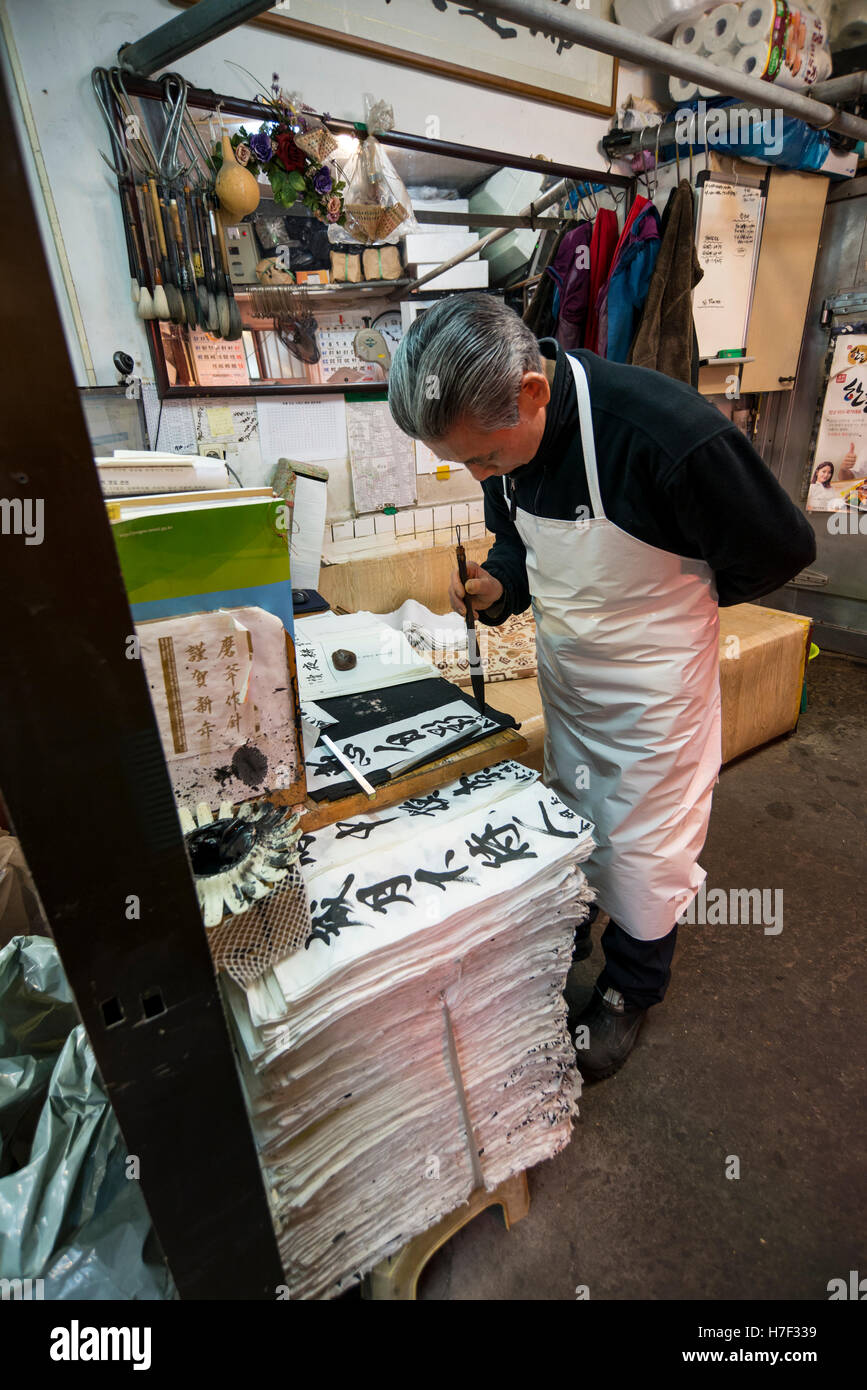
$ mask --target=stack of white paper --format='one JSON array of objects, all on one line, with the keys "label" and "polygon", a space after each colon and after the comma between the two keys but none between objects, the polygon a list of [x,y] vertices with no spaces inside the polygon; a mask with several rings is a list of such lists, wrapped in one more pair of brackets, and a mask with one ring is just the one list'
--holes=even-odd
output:
[{"label": "stack of white paper", "polygon": [[562,995],[576,923],[585,917],[592,894],[578,865],[592,850],[592,829],[521,765],[505,762],[383,811],[341,822],[301,840],[313,925],[310,942],[245,992],[228,986],[291,1297],[332,1297],[482,1187],[492,1189],[505,1178],[556,1153],[568,1142],[579,1083]]}]

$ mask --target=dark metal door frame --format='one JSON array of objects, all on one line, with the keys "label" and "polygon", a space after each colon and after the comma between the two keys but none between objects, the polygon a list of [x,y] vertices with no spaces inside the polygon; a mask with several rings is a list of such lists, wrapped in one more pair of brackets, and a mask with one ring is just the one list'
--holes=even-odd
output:
[{"label": "dark metal door frame", "polygon": [[273,1299],[283,1277],[264,1186],[141,661],[128,653],[134,630],[38,228],[5,82],[0,82],[0,168],[7,197],[0,232],[0,331],[5,348],[0,379],[4,426],[0,448],[0,613],[0,783],[130,1153],[138,1156],[142,1191],[178,1290],[186,1298]]}]

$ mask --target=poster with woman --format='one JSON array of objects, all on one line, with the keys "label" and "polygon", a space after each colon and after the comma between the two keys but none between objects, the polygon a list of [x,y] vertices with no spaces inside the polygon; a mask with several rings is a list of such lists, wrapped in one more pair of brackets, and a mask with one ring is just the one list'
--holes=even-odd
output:
[{"label": "poster with woman", "polygon": [[833,511],[849,507],[859,496],[859,485],[867,476],[867,333],[845,333],[838,336],[835,344],[807,497],[807,511]]}]

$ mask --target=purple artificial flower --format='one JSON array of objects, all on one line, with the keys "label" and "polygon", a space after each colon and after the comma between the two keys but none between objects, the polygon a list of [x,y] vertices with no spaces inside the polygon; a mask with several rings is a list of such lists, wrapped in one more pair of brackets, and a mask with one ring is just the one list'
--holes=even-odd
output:
[{"label": "purple artificial flower", "polygon": [[269,135],[263,131],[250,136],[249,145],[252,154],[256,160],[262,163],[269,163],[273,155],[273,146]]},{"label": "purple artificial flower", "polygon": [[328,168],[323,167],[315,175],[313,181],[313,186],[316,192],[322,195],[329,193],[332,187],[332,177]]}]

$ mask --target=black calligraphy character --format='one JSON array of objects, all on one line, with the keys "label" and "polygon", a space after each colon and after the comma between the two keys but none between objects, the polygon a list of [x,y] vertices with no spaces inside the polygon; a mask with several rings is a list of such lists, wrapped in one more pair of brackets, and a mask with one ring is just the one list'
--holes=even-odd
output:
[{"label": "black calligraphy character", "polygon": [[503,779],[506,774],[495,768],[481,770],[473,774],[463,774],[459,779],[460,787],[454,794],[455,796],[464,795],[469,795],[476,790],[485,787]]},{"label": "black calligraphy character", "polygon": [[337,832],[336,839],[351,837],[367,840],[374,829],[386,825],[398,817],[391,817],[375,822],[365,822],[359,821],[351,822],[337,822]]},{"label": "black calligraphy character", "polygon": [[[516,38],[517,30],[501,26],[495,16],[487,14],[477,9],[468,8],[457,11],[461,15],[477,19],[503,39]],[[444,13],[447,8],[445,0],[433,0],[435,8]]]},{"label": "black calligraphy character", "polygon": [[315,660],[303,662],[303,669],[307,671],[319,671],[318,662]]},{"label": "black calligraphy character", "polygon": [[545,824],[544,828],[537,827],[528,825],[517,817],[515,819],[517,824],[538,832],[561,838],[578,838],[577,832],[568,830],[557,829],[552,823],[548,815],[544,802],[541,799],[538,804]]},{"label": "black calligraphy character", "polygon": [[376,912],[385,913],[388,906],[396,902],[403,902],[414,906],[412,898],[401,895],[399,890],[403,887],[407,890],[411,887],[412,880],[407,875],[399,875],[356,891],[356,898],[372,908]]},{"label": "black calligraphy character", "polygon": [[400,809],[406,811],[410,816],[425,815],[432,815],[434,811],[447,809],[449,802],[434,791],[423,797],[410,798],[400,804]]},{"label": "black calligraphy character", "polygon": [[424,739],[424,735],[417,730],[412,729],[386,736],[385,744],[377,745],[373,751],[391,751],[396,748],[405,749],[414,743]]},{"label": "black calligraphy character", "polygon": [[308,853],[309,846],[315,841],[315,835],[311,833],[301,834],[297,842],[297,848],[299,852],[299,865],[307,865],[315,862],[314,857]]},{"label": "black calligraphy character", "polygon": [[[346,895],[354,880],[354,874],[350,873],[347,877],[339,894],[333,898],[322,898],[321,903],[322,910],[318,916],[312,916],[311,930],[305,943],[306,950],[314,939],[322,940],[328,945],[332,936],[337,936],[341,928],[353,925],[363,925],[363,923],[351,919],[351,907],[346,901]],[[311,904],[311,914],[315,913],[318,903],[314,900]]]},{"label": "black calligraphy character", "polygon": [[342,749],[345,755],[355,766],[362,767],[366,767],[370,765],[371,760],[362,747],[348,744]]},{"label": "black calligraphy character", "polygon": [[485,860],[485,867],[499,868],[506,863],[538,857],[536,853],[530,850],[528,841],[521,843],[519,834],[514,823],[508,823],[496,828],[488,821],[482,836],[472,835],[465,841],[472,856],[483,856]]},{"label": "black calligraphy character", "polygon": [[428,731],[439,738],[451,733],[458,733],[468,726],[475,726],[478,722],[478,717],[474,715],[450,715],[434,721],[420,725],[421,729]]},{"label": "black calligraphy character", "polygon": [[475,882],[475,880],[461,879],[469,867],[468,865],[450,871],[448,867],[455,855],[455,851],[451,849],[445,853],[445,871],[438,872],[421,869],[415,871],[414,877],[416,881],[427,883],[437,886],[445,892],[445,883],[453,881]]},{"label": "black calligraphy character", "polygon": [[308,763],[307,766],[313,771],[324,777],[331,777],[347,773],[344,765],[333,755],[324,755],[318,763]]}]

